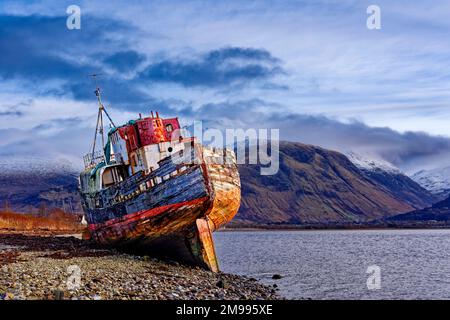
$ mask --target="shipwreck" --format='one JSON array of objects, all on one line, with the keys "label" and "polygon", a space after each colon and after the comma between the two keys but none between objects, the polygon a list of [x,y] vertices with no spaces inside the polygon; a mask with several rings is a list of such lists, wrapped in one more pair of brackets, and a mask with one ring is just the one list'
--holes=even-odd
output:
[{"label": "shipwreck", "polygon": [[[216,272],[220,270],[211,233],[217,230],[232,219],[239,209],[241,196],[240,181],[235,155],[232,150],[215,148],[202,145],[194,136],[184,136],[177,118],[161,118],[157,112],[128,122],[120,126],[116,126],[102,103],[100,88],[95,91],[99,106],[95,135],[91,152],[84,157],[85,169],[80,175],[79,186],[85,218],[88,224],[88,236],[100,244],[134,249],[158,256],[164,256],[186,263],[200,266]],[[110,128],[105,136],[103,116],[109,120]]]}]

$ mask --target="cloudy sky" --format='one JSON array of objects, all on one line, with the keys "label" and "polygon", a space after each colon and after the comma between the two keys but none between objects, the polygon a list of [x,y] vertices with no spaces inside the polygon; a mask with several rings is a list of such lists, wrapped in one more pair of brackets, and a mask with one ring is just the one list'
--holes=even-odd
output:
[{"label": "cloudy sky", "polygon": [[[195,118],[223,128],[279,128],[282,139],[315,144],[343,151],[354,150],[385,158],[408,172],[447,165],[450,159],[450,19],[450,2],[374,1],[329,0],[291,1],[91,1],[16,1],[1,0],[0,8],[0,157],[30,155],[68,158],[75,161],[88,151],[95,123],[96,108],[93,82],[88,75],[101,72],[100,82],[106,104],[117,124],[155,109],[165,116],[179,116],[186,124]],[[381,10],[381,30],[369,30],[366,25],[367,6],[377,4]],[[81,30],[70,30],[66,27],[67,7],[74,4],[81,8]]]}]

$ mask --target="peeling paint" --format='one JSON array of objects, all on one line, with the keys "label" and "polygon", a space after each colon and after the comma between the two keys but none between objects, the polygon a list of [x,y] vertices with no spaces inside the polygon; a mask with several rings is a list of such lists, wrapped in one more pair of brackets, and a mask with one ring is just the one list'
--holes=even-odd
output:
[{"label": "peeling paint", "polygon": [[[235,156],[232,151],[205,147],[195,142],[195,138],[179,139],[175,145],[177,151],[159,161],[150,168],[144,167],[127,177],[128,170],[122,169],[127,165],[119,160],[130,158],[115,154],[111,162],[98,164],[94,167],[90,166],[80,175],[80,192],[91,239],[103,244],[138,248],[151,252],[167,254],[176,259],[201,266],[213,271],[219,271],[218,263],[211,233],[230,221],[238,211],[240,204],[240,181]],[[127,153],[141,149],[139,133],[146,126],[140,125],[140,130],[134,131],[137,136],[133,139],[133,145],[127,145]],[[176,119],[160,122],[169,125],[168,130],[179,127]],[[155,142],[146,128],[146,141]],[[167,139],[167,136],[158,131],[158,139]],[[143,152],[155,152],[154,149],[148,148]],[[167,153],[166,148],[157,148],[162,152]]]}]

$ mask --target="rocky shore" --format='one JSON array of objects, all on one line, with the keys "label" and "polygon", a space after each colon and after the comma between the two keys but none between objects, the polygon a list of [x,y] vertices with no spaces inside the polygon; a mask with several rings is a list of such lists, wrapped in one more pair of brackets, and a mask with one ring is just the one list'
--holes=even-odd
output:
[{"label": "rocky shore", "polygon": [[221,273],[216,274],[199,268],[181,265],[175,262],[165,262],[145,256],[136,256],[98,247],[91,243],[69,236],[44,236],[13,234],[0,234],[0,299],[79,299],[83,300],[128,299],[243,299],[251,300],[268,299],[279,299],[276,289],[260,284],[255,279]]}]

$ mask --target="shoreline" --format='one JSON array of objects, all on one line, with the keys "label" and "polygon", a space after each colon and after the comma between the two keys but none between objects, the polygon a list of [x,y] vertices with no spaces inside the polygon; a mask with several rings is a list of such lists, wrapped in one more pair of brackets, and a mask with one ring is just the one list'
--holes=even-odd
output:
[{"label": "shoreline", "polygon": [[164,261],[146,256],[140,256],[119,252],[113,249],[101,248],[87,241],[83,241],[71,236],[43,236],[0,233],[0,299],[31,299],[36,300],[59,299],[82,300],[178,300],[186,299],[235,300],[267,300],[282,299],[276,289],[260,283],[254,278],[223,273],[214,273],[195,267],[187,266],[171,261]]},{"label": "shoreline", "polygon": [[401,226],[391,227],[382,226],[378,227],[373,226],[361,227],[332,227],[324,228],[315,227],[317,228],[305,227],[299,227],[292,226],[288,227],[233,227],[223,228],[215,232],[227,232],[250,231],[313,231],[352,231],[375,230],[446,230],[450,229],[450,226],[432,226],[434,227],[426,226],[407,226],[399,227]]}]

